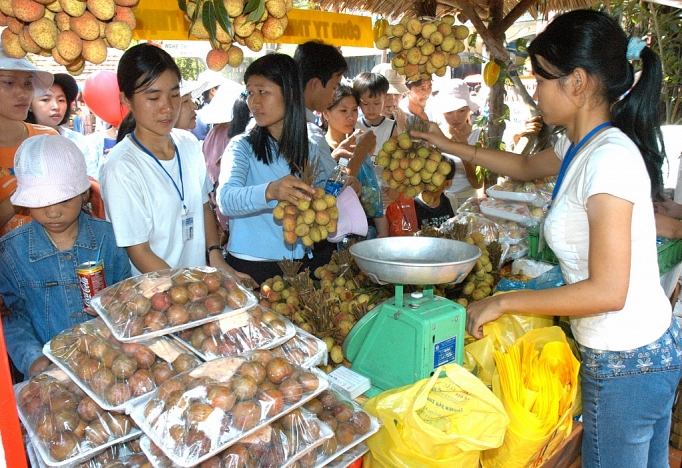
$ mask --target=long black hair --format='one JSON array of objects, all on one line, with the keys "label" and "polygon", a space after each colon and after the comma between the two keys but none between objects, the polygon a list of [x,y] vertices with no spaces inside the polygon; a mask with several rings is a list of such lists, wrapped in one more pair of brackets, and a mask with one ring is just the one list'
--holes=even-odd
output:
[{"label": "long black hair", "polygon": [[[662,71],[660,59],[650,48],[644,47],[639,54],[643,72],[635,85],[634,68],[627,58],[628,37],[616,21],[605,13],[589,10],[575,10],[556,17],[531,43],[528,49],[534,72],[546,79],[562,79],[580,67],[599,81],[603,98],[611,105],[611,123],[624,132],[639,148],[650,177],[652,198],[659,198],[663,187],[662,166],[665,154],[659,118]],[[542,67],[537,59],[539,55],[558,72],[553,73]]]},{"label": "long black hair", "polygon": [[244,90],[238,97],[233,104],[232,111],[232,119],[229,124],[227,137],[230,139],[239,134],[243,133],[246,129],[250,120],[250,111],[246,99],[247,95]]},{"label": "long black hair", "polygon": [[273,138],[267,128],[255,125],[246,138],[253,147],[257,160],[267,165],[271,164],[278,156],[277,150],[286,159],[292,175],[299,175],[308,160],[308,142],[307,125],[302,88],[297,65],[291,57],[283,54],[270,54],[258,59],[249,65],[244,75],[244,83],[248,84],[249,78],[253,76],[260,76],[276,84],[281,89],[284,100],[285,113],[281,138],[278,142]]},{"label": "long black hair", "polygon": [[[146,43],[142,43],[129,49],[122,55],[117,68],[117,79],[119,90],[131,101],[134,95],[146,89],[165,72],[169,70],[175,74],[181,81],[181,74],[177,65],[171,56],[159,47]],[[135,129],[135,117],[130,111],[120,124],[117,135],[117,143],[121,141],[124,137]]]}]

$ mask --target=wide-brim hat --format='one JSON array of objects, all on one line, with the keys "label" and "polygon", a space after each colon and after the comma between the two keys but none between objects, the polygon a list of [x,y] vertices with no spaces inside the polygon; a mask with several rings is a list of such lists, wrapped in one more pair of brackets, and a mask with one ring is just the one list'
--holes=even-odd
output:
[{"label": "wide-brim hat", "polygon": [[187,80],[182,80],[180,84],[180,96],[184,96],[190,93],[192,93],[202,84],[197,81]]},{"label": "wide-brim hat", "polygon": [[480,105],[471,100],[468,84],[460,79],[453,79],[450,85],[450,88],[441,90],[438,94],[438,107],[441,113],[445,113],[457,110],[467,106],[469,107],[471,112],[476,112],[480,107]]},{"label": "wide-brim hat", "polygon": [[67,100],[68,105],[71,105],[76,99],[79,91],[77,83],[71,75],[63,73],[55,73],[54,78],[53,85],[57,85],[61,87]]},{"label": "wide-brim hat", "polygon": [[387,63],[383,63],[375,66],[371,71],[382,75],[386,78],[389,83],[389,89],[387,94],[404,94],[408,92],[404,77],[397,73],[397,71],[393,69],[391,64]]},{"label": "wide-brim hat", "polygon": [[20,145],[15,154],[14,161],[14,169],[18,187],[10,199],[13,205],[29,208],[41,208],[53,205],[73,198],[83,193],[91,187],[87,174],[85,159],[83,154],[74,142],[60,135],[38,135],[27,139]]},{"label": "wide-brim hat", "polygon": [[210,103],[203,107],[200,111],[202,121],[207,124],[218,124],[232,121],[233,117],[232,112],[235,101],[239,99],[240,95],[244,90],[244,86],[228,79],[219,87]]},{"label": "wide-brim hat", "polygon": [[47,93],[47,91],[53,83],[54,78],[52,74],[42,70],[23,58],[15,58],[8,56],[1,44],[0,43],[0,70],[21,71],[32,73],[32,81],[34,89],[34,96],[41,96]]},{"label": "wide-brim hat", "polygon": [[210,70],[206,70],[200,74],[197,80],[198,83],[198,87],[192,91],[192,99],[198,99],[206,91],[214,88],[223,84],[229,80],[220,73]]},{"label": "wide-brim hat", "polygon": [[366,236],[368,231],[368,224],[366,215],[357,194],[348,186],[338,195],[336,204],[338,211],[337,229],[335,233],[330,233],[327,239],[331,242],[339,242],[347,235],[352,234]]}]

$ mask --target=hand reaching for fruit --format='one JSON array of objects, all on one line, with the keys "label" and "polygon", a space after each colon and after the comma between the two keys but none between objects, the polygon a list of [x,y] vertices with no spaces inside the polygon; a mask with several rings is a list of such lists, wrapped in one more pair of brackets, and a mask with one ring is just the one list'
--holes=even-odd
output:
[{"label": "hand reaching for fruit", "polygon": [[289,202],[297,207],[301,200],[310,201],[312,196],[315,192],[314,188],[292,175],[287,176],[270,183],[266,189],[266,201],[276,200]]}]

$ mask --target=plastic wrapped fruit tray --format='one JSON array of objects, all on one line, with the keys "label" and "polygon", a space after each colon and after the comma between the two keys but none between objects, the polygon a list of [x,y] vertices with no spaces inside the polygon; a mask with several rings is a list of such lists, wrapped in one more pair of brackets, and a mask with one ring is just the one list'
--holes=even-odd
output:
[{"label": "plastic wrapped fruit tray", "polygon": [[[162,336],[146,343],[122,343],[115,339],[101,317],[79,324],[57,335],[44,346],[43,353],[58,366],[100,407],[109,411],[128,412],[132,405],[167,379],[199,365],[201,361],[182,345]],[[157,353],[163,355],[167,360],[162,359]]]},{"label": "plastic wrapped fruit tray", "polygon": [[536,188],[535,184],[530,182],[523,184],[517,185],[516,189],[532,186],[532,190],[526,191],[504,190],[502,186],[496,184],[486,190],[486,194],[490,197],[502,200],[527,203],[533,206],[542,207],[548,203],[548,197],[551,198],[551,193],[545,194]]},{"label": "plastic wrapped fruit tray", "polygon": [[328,463],[323,465],[316,465],[315,468],[318,468],[322,466],[329,468],[344,468],[348,467],[363,457],[369,450],[367,443],[363,441]]},{"label": "plastic wrapped fruit tray", "polygon": [[[240,467],[247,466],[253,468],[279,467],[284,468],[292,466],[296,461],[303,468],[312,468],[318,458],[317,449],[334,435],[330,427],[318,420],[314,415],[303,410],[295,409],[277,420],[260,428],[256,431],[203,462],[202,466]],[[143,436],[140,445],[150,461],[156,468],[173,468],[177,466],[166,457],[161,449],[152,442],[147,436]]]},{"label": "plastic wrapped fruit tray", "polygon": [[296,334],[296,328],[287,318],[257,304],[253,309],[232,315],[224,319],[207,323],[199,327],[184,330],[172,335],[205,361],[216,359],[222,357],[230,357],[237,356],[256,349],[269,349],[283,344]]},{"label": "plastic wrapped fruit tray", "polygon": [[[68,468],[144,468],[148,467],[149,461],[146,455],[142,451],[140,447],[140,437],[127,442],[114,445],[107,448],[107,449],[87,460],[68,465]],[[32,468],[48,468],[40,457],[35,454],[35,449],[30,441],[26,446]]]},{"label": "plastic wrapped fruit tray", "polygon": [[37,453],[45,464],[50,467],[69,467],[87,460],[104,451],[109,447],[138,437],[142,433],[134,425],[128,416],[106,412],[78,389],[59,368],[53,367],[26,382],[18,383],[14,388],[19,417],[29,436]]},{"label": "plastic wrapped fruit tray", "polygon": [[332,387],[322,392],[315,398],[304,404],[304,408],[314,414],[334,431],[334,437],[327,441],[318,450],[318,458],[315,468],[325,466],[335,460],[341,455],[351,450],[380,429],[381,425],[379,420],[365,411],[355,402],[344,397]]},{"label": "plastic wrapped fruit tray", "polygon": [[272,349],[273,353],[279,356],[284,357],[291,362],[304,368],[308,368],[327,364],[328,354],[326,343],[322,340],[307,332],[295,326],[296,330],[296,335],[281,345],[276,348]]},{"label": "plastic wrapped fruit tray", "polygon": [[171,269],[143,274],[120,282],[99,292],[92,300],[92,306],[103,319],[114,335],[120,342],[138,342],[177,332],[236,314],[254,307],[257,302],[255,296],[224,271],[209,267]]},{"label": "plastic wrapped fruit tray", "polygon": [[267,350],[256,350],[243,356],[216,359],[166,381],[132,409],[131,416],[153,443],[157,445],[172,462],[181,467],[190,467],[207,460],[241,439],[250,435],[313,398],[329,386],[325,374],[315,369],[307,370],[295,365]]},{"label": "plastic wrapped fruit tray", "polygon": [[543,217],[536,217],[532,216],[531,212],[525,202],[518,202],[506,201],[489,198],[481,201],[480,209],[483,214],[508,220],[514,221],[525,226],[534,226],[540,223]]}]

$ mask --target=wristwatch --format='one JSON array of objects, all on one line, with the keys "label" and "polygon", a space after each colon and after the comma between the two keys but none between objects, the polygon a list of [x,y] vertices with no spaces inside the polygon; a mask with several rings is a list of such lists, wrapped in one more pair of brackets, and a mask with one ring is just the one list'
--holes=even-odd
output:
[{"label": "wristwatch", "polygon": [[222,247],[219,245],[213,245],[207,248],[207,254],[210,254],[211,251],[216,250],[221,250],[222,252]]}]

